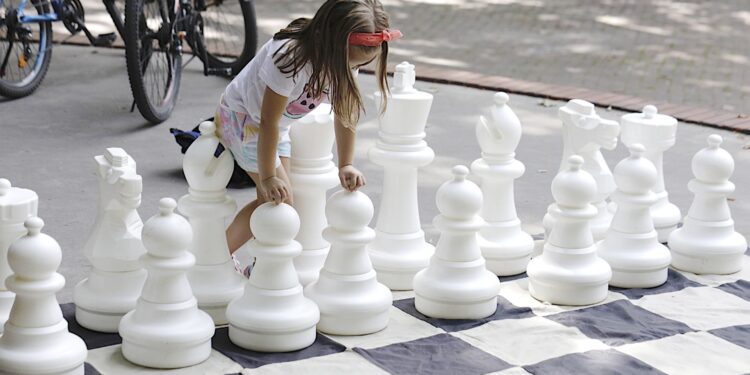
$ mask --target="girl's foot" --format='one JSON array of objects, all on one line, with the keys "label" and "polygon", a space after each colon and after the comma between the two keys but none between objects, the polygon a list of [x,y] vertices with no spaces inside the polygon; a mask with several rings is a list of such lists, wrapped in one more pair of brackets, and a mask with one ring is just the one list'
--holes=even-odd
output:
[{"label": "girl's foot", "polygon": [[240,262],[233,253],[232,255],[232,259],[234,263],[235,269],[235,271],[242,275],[246,278],[249,278],[253,267],[255,263],[256,259],[254,257],[252,264],[245,267],[242,266]]}]

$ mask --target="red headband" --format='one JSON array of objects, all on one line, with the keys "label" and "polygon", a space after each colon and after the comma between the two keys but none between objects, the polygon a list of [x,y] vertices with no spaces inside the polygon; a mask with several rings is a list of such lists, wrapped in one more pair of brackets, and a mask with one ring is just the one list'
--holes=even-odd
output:
[{"label": "red headband", "polygon": [[386,42],[399,39],[403,37],[403,34],[398,30],[387,30],[387,29],[380,32],[372,33],[351,33],[348,40],[350,45],[365,46],[377,46],[381,45],[384,41]]}]

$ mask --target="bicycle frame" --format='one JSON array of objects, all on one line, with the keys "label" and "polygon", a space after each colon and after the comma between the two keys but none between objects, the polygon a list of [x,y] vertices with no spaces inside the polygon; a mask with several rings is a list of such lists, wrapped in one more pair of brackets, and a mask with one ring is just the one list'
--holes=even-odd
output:
[{"label": "bicycle frame", "polygon": [[18,14],[20,23],[54,22],[62,20],[57,12],[61,12],[63,1],[61,0],[51,0],[50,3],[54,11],[50,13],[46,13],[39,15],[25,15],[23,10],[28,2],[28,0],[22,0],[18,7]]}]

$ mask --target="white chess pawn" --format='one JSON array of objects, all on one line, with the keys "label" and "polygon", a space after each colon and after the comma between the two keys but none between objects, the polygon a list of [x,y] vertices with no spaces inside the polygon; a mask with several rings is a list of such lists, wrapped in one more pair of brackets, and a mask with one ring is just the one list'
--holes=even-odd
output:
[{"label": "white chess pawn", "polygon": [[[433,99],[431,94],[417,90],[413,87],[415,80],[414,65],[404,62],[396,66],[393,84],[385,113],[379,119],[379,138],[375,146],[369,150],[370,160],[384,167],[384,174],[382,194],[376,226],[376,236],[368,249],[378,280],[393,290],[411,290],[414,275],[428,265],[430,257],[434,251],[434,247],[426,242],[419,215],[418,194],[418,168],[428,165],[434,158],[434,152],[423,139],[425,135],[424,131]],[[381,93],[375,93],[376,104],[381,105]]]},{"label": "white chess pawn", "polygon": [[120,320],[126,313],[135,308],[136,302],[141,292],[147,274],[139,262],[139,257],[145,253],[141,238],[143,224],[137,210],[141,202],[142,180],[136,173],[136,163],[122,148],[107,148],[104,154],[95,157],[99,187],[99,197],[97,217],[92,231],[84,247],[84,252],[93,267],[88,277],[77,284],[74,291],[75,315],[77,322],[82,326],[92,330],[104,332],[117,332]]},{"label": "white chess pawn", "polygon": [[582,157],[575,155],[568,158],[568,168],[557,174],[552,183],[552,193],[556,203],[548,207],[548,213],[555,220],[544,247],[543,254],[530,260],[527,271],[529,278],[529,292],[535,298],[541,301],[561,305],[587,305],[599,302],[606,298],[608,291],[608,282],[612,275],[611,267],[602,259],[597,256],[597,251],[590,228],[590,220],[597,215],[597,209],[590,203],[597,194],[597,183],[590,174],[582,169],[584,162]]},{"label": "white chess pawn", "polygon": [[333,194],[326,204],[325,213],[330,224],[323,232],[323,236],[331,243],[331,248],[319,278],[305,288],[305,295],[319,305],[321,317],[317,330],[324,333],[339,335],[361,335],[373,333],[383,329],[387,326],[389,318],[389,309],[392,304],[392,295],[389,289],[377,280],[365,247],[375,236],[374,231],[367,226],[372,219],[374,208],[369,198],[364,193],[341,190]]},{"label": "white chess pawn", "polygon": [[291,166],[289,176],[293,189],[293,205],[300,218],[301,226],[296,238],[303,248],[302,253],[293,260],[302,286],[308,285],[316,279],[326,259],[330,245],[321,235],[327,224],[325,211],[327,190],[337,186],[339,182],[337,169],[333,162],[332,149],[335,137],[333,116],[331,112],[331,105],[323,103],[290,126],[290,134],[292,147],[290,160]]},{"label": "white chess pawn", "polygon": [[482,193],[484,198],[481,216],[488,224],[480,230],[479,242],[489,270],[499,276],[515,275],[525,272],[534,248],[534,239],[521,229],[521,222],[517,216],[514,195],[514,181],[524,174],[525,166],[515,158],[515,151],[520,141],[522,133],[520,120],[507,104],[509,97],[505,92],[498,92],[494,97],[495,104],[490,118],[481,117],[476,127],[476,136],[482,150],[482,158],[475,160],[471,166],[472,172],[480,177]]},{"label": "white chess pawn", "polygon": [[657,107],[647,104],[640,113],[625,114],[621,118],[621,141],[627,146],[637,143],[643,144],[645,148],[644,156],[654,164],[657,170],[657,181],[652,191],[656,194],[656,201],[651,208],[651,215],[653,219],[655,228],[658,234],[659,242],[666,243],[671,232],[676,229],[681,219],[680,209],[669,201],[667,191],[665,187],[663,168],[663,154],[676,143],[676,134],[678,123],[674,117],[657,113]]},{"label": "white chess pawn", "polygon": [[83,375],[87,349],[85,343],[77,336],[69,332],[67,323],[64,319],[55,294],[65,286],[65,278],[56,271],[61,262],[62,254],[59,244],[51,237],[40,232],[45,223],[38,217],[27,218],[24,225],[29,233],[12,243],[8,252],[8,262],[14,274],[6,279],[7,288],[16,293],[10,316],[5,325],[4,333],[0,338],[0,373],[16,375],[26,374],[31,375],[43,374],[56,375]]},{"label": "white chess pawn", "polygon": [[250,251],[257,259],[251,275],[245,286],[244,294],[231,302],[227,309],[227,317],[229,324],[229,338],[234,344],[247,349],[264,352],[285,352],[299,350],[312,345],[316,336],[316,325],[320,318],[320,312],[316,304],[304,296],[292,259],[302,252],[301,244],[293,240],[300,227],[299,217],[291,206],[282,203],[277,205],[269,202],[261,205],[255,210],[250,220],[250,226],[255,238],[250,244]]},{"label": "white chess pawn", "polygon": [[14,298],[14,293],[8,290],[5,285],[5,281],[12,273],[9,265],[7,261],[7,251],[12,242],[21,237],[27,233],[24,223],[26,219],[37,215],[38,201],[38,197],[36,193],[27,189],[12,187],[10,181],[4,178],[0,180],[0,334],[2,334],[4,325],[8,318]]},{"label": "white chess pawn", "polygon": [[669,244],[672,254],[672,266],[678,269],[699,274],[728,274],[741,271],[747,245],[746,239],[734,230],[734,224],[726,197],[735,190],[735,185],[729,180],[734,170],[734,160],[728,152],[720,147],[723,139],[715,134],[708,137],[708,146],[696,153],[692,159],[692,170],[694,177],[688,184],[688,188],[695,196],[682,227],[672,232],[669,238]]},{"label": "white chess pawn", "polygon": [[229,252],[225,231],[225,219],[236,212],[235,200],[226,194],[226,187],[231,177],[234,166],[233,159],[230,152],[223,152],[218,158],[213,156],[220,142],[215,134],[215,124],[207,120],[199,125],[201,136],[195,140],[185,154],[183,161],[183,170],[189,186],[189,193],[179,199],[179,209],[189,220],[193,233],[193,240],[190,250],[195,255],[195,266],[189,270],[188,277],[193,293],[197,299],[199,308],[210,315],[216,324],[226,324],[225,310],[230,301],[241,295],[245,282],[244,277],[234,271],[234,265]]},{"label": "white chess pawn", "polygon": [[423,314],[434,318],[457,319],[480,319],[494,314],[497,308],[497,296],[500,286],[497,276],[488,271],[477,240],[477,233],[485,223],[478,214],[482,206],[482,193],[477,185],[465,178],[470,171],[464,166],[455,166],[452,171],[453,179],[441,185],[436,194],[436,201],[440,214],[432,221],[441,234],[435,252],[430,261],[429,266],[417,274],[414,279],[415,305],[417,310]]},{"label": "white chess pawn", "polygon": [[119,332],[122,337],[122,354],[128,361],[143,366],[157,368],[179,368],[198,364],[209,358],[211,351],[211,338],[214,333],[214,322],[208,314],[198,309],[196,300],[192,292],[186,273],[195,263],[195,258],[188,250],[192,240],[192,231],[189,222],[179,215],[174,213],[177,204],[172,198],[164,198],[159,201],[159,213],[152,217],[144,224],[142,236],[143,243],[148,252],[139,258],[149,273],[141,295],[134,310],[126,314],[120,322]]},{"label": "white chess pawn", "polygon": [[611,226],[605,238],[597,244],[599,256],[609,263],[612,269],[612,278],[609,285],[626,288],[649,288],[658,286],[666,282],[668,269],[671,259],[670,251],[659,242],[657,232],[655,231],[650,209],[656,200],[656,195],[651,190],[657,179],[657,170],[651,162],[642,156],[646,150],[640,143],[629,145],[630,156],[618,163],[614,170],[614,177],[618,187],[611,197],[617,206]]}]

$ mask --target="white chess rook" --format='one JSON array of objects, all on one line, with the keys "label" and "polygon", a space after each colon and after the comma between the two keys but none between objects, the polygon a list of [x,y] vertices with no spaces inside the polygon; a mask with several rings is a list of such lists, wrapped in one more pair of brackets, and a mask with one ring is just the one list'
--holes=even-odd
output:
[{"label": "white chess rook", "polygon": [[552,183],[552,193],[556,203],[548,207],[548,214],[552,216],[554,224],[545,243],[542,255],[532,259],[528,265],[529,289],[531,296],[541,301],[559,305],[587,305],[599,302],[606,298],[608,291],[608,282],[612,275],[611,267],[602,259],[597,256],[597,251],[589,224],[591,219],[597,215],[596,208],[590,203],[597,194],[597,183],[590,174],[582,169],[584,162],[582,157],[575,155],[568,158],[568,168],[557,174]]},{"label": "white chess rook", "polygon": [[321,316],[316,304],[304,296],[292,259],[302,252],[301,244],[293,240],[300,227],[299,217],[292,207],[284,203],[275,205],[269,201],[259,206],[254,212],[250,220],[250,227],[256,238],[250,244],[250,251],[256,258],[256,262],[242,295],[231,302],[227,309],[227,317],[229,324],[229,338],[234,344],[247,349],[264,352],[286,352],[299,350],[312,345],[316,337],[316,326]]},{"label": "white chess rook", "polygon": [[316,303],[320,307],[321,318],[317,328],[320,332],[338,335],[361,335],[373,333],[383,329],[387,326],[389,318],[389,309],[392,304],[392,295],[389,289],[378,281],[365,247],[375,236],[374,231],[367,226],[373,217],[374,208],[369,198],[364,193],[341,190],[332,195],[324,209],[330,225],[323,231],[323,235],[331,244],[331,249],[318,279],[305,288],[305,295]]},{"label": "white chess rook", "polygon": [[213,155],[220,142],[215,134],[215,124],[207,121],[200,124],[200,137],[196,139],[187,151],[183,160],[183,170],[189,186],[189,193],[179,199],[179,211],[187,217],[191,225],[194,238],[190,250],[195,255],[196,263],[188,273],[188,278],[200,309],[208,313],[216,324],[226,324],[225,310],[230,301],[241,295],[246,280],[234,270],[234,263],[230,257],[225,231],[225,220],[236,211],[235,200],[226,194],[226,187],[231,177],[234,166],[233,159],[230,152],[225,151],[217,158]]},{"label": "white chess rook", "polygon": [[657,170],[649,160],[643,157],[645,150],[641,144],[636,143],[629,146],[630,156],[618,163],[614,170],[614,177],[618,188],[611,196],[617,207],[609,230],[605,238],[597,244],[599,256],[609,263],[613,274],[609,284],[613,286],[627,288],[649,288],[658,286],[666,282],[671,258],[669,250],[659,242],[657,232],[655,231],[650,209],[656,200],[656,195],[651,190],[657,179]]},{"label": "white chess rook", "polygon": [[437,244],[435,254],[431,257],[429,266],[414,277],[415,307],[423,314],[434,318],[455,319],[480,319],[494,314],[497,308],[497,296],[500,286],[497,276],[488,271],[477,240],[477,233],[485,223],[478,214],[482,206],[482,192],[476,184],[466,179],[469,169],[464,166],[455,166],[452,171],[453,179],[441,185],[436,194],[436,201],[440,214],[432,221],[441,234]]},{"label": "white chess rook", "polygon": [[106,148],[104,155],[98,155],[94,159],[97,164],[97,175],[99,182],[99,198],[97,216],[92,230],[84,246],[84,253],[93,267],[88,277],[77,284],[74,291],[75,315],[77,321],[82,327],[101,332],[117,332],[120,320],[127,312],[134,309],[147,275],[138,260],[145,252],[141,239],[142,221],[137,211],[141,202],[142,182],[141,176],[137,175],[135,162],[122,148]]},{"label": "white chess rook", "polygon": [[327,191],[339,184],[338,171],[333,162],[332,150],[335,138],[333,117],[331,105],[323,103],[290,126],[291,147],[291,166],[289,176],[293,191],[293,205],[300,218],[301,226],[296,238],[303,248],[302,253],[293,259],[301,284],[305,286],[316,280],[329,252],[330,244],[322,237],[322,231],[327,226],[325,211]]},{"label": "white chess rook", "polygon": [[[433,99],[433,95],[414,89],[415,73],[413,65],[405,62],[397,65],[390,97],[388,99],[387,109],[379,121],[379,139],[374,147],[369,150],[369,159],[384,168],[384,176],[382,194],[376,226],[376,237],[368,250],[379,281],[393,290],[411,290],[414,275],[427,266],[435,247],[426,242],[420,222],[418,200],[418,168],[428,165],[434,158],[434,152],[423,139],[425,135],[424,131]],[[380,93],[375,93],[375,100],[379,107],[381,103]]]},{"label": "white chess rook", "polygon": [[669,238],[669,246],[672,252],[672,266],[678,269],[699,274],[731,274],[741,270],[747,243],[746,238],[734,230],[734,224],[726,197],[735,190],[735,185],[729,180],[734,170],[734,160],[728,152],[720,147],[723,138],[715,134],[708,137],[708,146],[696,153],[692,159],[692,170],[694,177],[688,184],[688,188],[695,196],[682,227],[672,232]]},{"label": "white chess rook", "polygon": [[14,274],[6,279],[6,286],[16,294],[10,316],[5,325],[4,333],[0,338],[0,373],[11,375],[83,375],[87,349],[85,343],[77,336],[69,332],[67,323],[64,319],[55,294],[65,286],[65,278],[56,272],[61,262],[62,254],[59,244],[51,237],[40,232],[44,224],[39,217],[31,217],[26,220],[24,225],[29,233],[12,243],[8,252],[8,262]]},{"label": "white chess rook", "polygon": [[675,230],[681,219],[680,209],[669,201],[664,179],[663,166],[663,154],[676,143],[676,134],[678,123],[674,117],[658,114],[656,106],[646,105],[640,113],[625,114],[621,118],[621,140],[627,146],[637,143],[643,144],[645,148],[644,156],[654,164],[657,170],[657,181],[652,191],[656,194],[656,201],[651,207],[651,213],[658,236],[659,242],[666,243],[671,232]]},{"label": "white chess rook", "polygon": [[8,290],[5,285],[5,281],[12,273],[7,260],[7,255],[8,249],[12,242],[28,233],[23,223],[26,219],[37,215],[38,201],[38,197],[36,193],[27,189],[12,187],[9,180],[2,178],[0,181],[0,334],[2,334],[4,325],[8,318],[14,298],[14,293]]},{"label": "white chess rook", "polygon": [[139,259],[149,273],[134,310],[125,315],[120,322],[119,333],[122,338],[122,354],[128,361],[141,366],[166,369],[187,367],[203,362],[211,355],[211,338],[214,333],[214,323],[208,314],[198,309],[197,302],[192,292],[186,273],[195,263],[195,257],[188,250],[193,238],[190,224],[182,217],[174,213],[177,204],[172,198],[164,198],[159,201],[159,213],[149,219],[144,225],[142,235],[143,243],[148,252]]},{"label": "white chess rook", "polygon": [[480,184],[484,199],[481,216],[488,224],[480,230],[479,242],[489,270],[500,277],[524,273],[534,248],[534,239],[521,229],[521,222],[517,216],[514,194],[514,181],[524,174],[525,166],[515,158],[515,151],[521,139],[522,131],[520,120],[507,104],[509,97],[505,92],[495,93],[493,106],[490,118],[481,117],[476,127],[476,137],[482,150],[482,158],[475,160],[471,166],[472,172],[481,178]]}]

